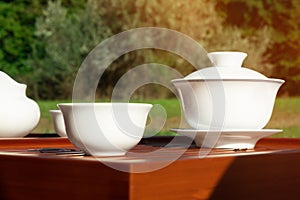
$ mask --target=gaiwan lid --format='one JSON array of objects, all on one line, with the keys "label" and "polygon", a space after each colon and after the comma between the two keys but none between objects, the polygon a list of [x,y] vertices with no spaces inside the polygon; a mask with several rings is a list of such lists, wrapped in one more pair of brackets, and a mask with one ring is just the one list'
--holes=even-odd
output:
[{"label": "gaiwan lid", "polygon": [[212,67],[209,67],[198,70],[186,76],[184,79],[190,80],[191,79],[203,79],[207,80],[212,79],[265,79],[263,80],[268,79],[267,77],[260,73],[250,69],[242,67],[242,64],[247,55],[248,54],[241,52],[226,51],[222,52],[214,52],[208,53],[208,56],[211,61],[213,65]]}]

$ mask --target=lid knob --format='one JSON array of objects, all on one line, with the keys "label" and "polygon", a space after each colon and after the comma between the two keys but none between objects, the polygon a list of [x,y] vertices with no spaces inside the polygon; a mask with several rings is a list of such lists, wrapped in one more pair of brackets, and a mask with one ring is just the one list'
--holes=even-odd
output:
[{"label": "lid knob", "polygon": [[242,64],[247,55],[247,54],[242,52],[226,51],[221,52],[221,51],[219,52],[211,52],[207,54],[209,58],[215,67],[242,67]]}]

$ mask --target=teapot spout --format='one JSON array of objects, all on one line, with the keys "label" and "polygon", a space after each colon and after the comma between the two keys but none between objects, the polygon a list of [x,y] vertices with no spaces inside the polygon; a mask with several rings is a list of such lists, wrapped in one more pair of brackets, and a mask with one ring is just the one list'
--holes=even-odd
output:
[{"label": "teapot spout", "polygon": [[23,96],[25,95],[27,86],[25,84],[19,83],[17,82],[4,72],[0,71],[0,92],[6,96]]}]

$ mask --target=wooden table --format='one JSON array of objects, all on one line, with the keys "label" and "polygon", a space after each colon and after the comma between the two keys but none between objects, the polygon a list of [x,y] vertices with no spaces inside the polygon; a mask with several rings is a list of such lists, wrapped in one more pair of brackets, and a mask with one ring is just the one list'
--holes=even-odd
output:
[{"label": "wooden table", "polygon": [[[0,139],[0,199],[31,199],[132,199],[136,200],[147,199],[264,199],[300,199],[300,139],[276,139],[266,138],[259,141],[254,150],[239,151],[227,150],[213,150],[204,158],[199,158],[199,149],[192,144],[178,160],[161,169],[146,173],[132,173],[139,170],[146,170],[170,160],[173,155],[184,149],[180,143],[172,147],[163,147],[171,139],[167,137],[145,139],[125,156],[102,158],[82,155],[66,138],[52,138]],[[116,170],[103,163],[107,162],[121,165],[131,172],[129,173]],[[161,153],[150,156],[141,156],[148,152],[152,152],[160,149]]]}]

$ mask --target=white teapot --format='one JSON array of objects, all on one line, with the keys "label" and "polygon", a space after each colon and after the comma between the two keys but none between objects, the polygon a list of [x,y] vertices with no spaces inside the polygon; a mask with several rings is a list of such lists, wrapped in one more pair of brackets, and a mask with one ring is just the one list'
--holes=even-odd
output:
[{"label": "white teapot", "polygon": [[26,85],[17,82],[10,77],[4,72],[0,71],[0,91],[1,95],[0,102],[0,137],[23,137],[29,133],[35,128],[39,121],[40,117],[40,110],[38,104],[34,101],[26,96]]}]

